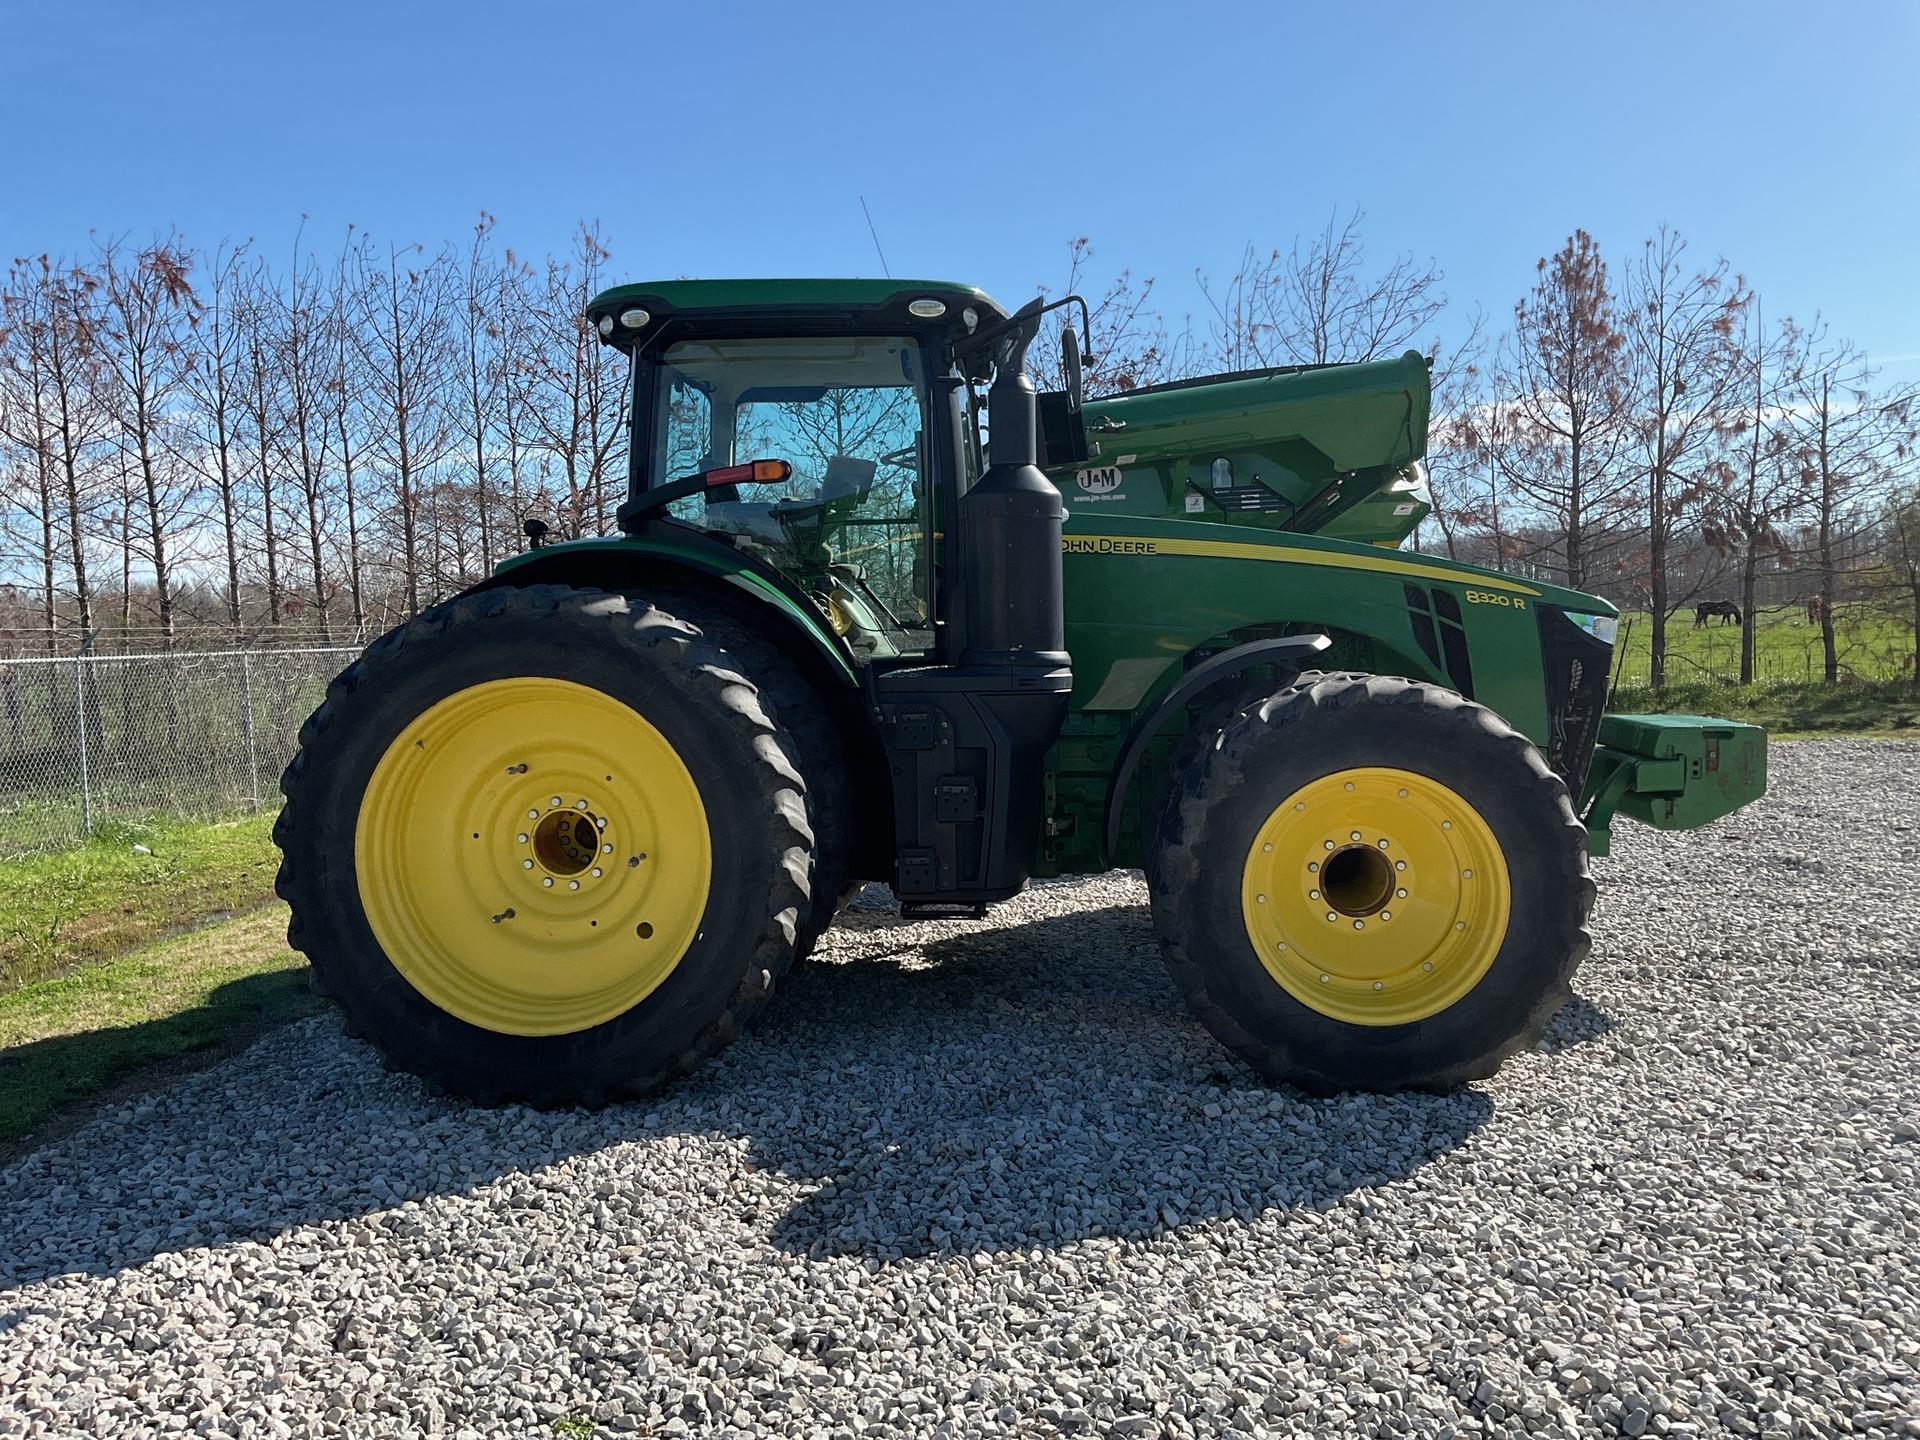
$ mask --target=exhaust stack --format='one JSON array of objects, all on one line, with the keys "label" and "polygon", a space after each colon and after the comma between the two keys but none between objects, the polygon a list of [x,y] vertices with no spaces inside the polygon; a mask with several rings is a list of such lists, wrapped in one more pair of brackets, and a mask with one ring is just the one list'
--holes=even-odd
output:
[{"label": "exhaust stack", "polygon": [[985,474],[960,500],[966,584],[965,647],[960,662],[964,668],[1046,669],[1066,666],[1061,538],[1067,509],[1059,491],[1038,467],[1037,403],[1035,387],[1026,371],[1026,353],[1038,330],[1042,302],[1036,299],[1011,318],[1007,333],[995,341],[995,379],[988,394],[989,464]]}]

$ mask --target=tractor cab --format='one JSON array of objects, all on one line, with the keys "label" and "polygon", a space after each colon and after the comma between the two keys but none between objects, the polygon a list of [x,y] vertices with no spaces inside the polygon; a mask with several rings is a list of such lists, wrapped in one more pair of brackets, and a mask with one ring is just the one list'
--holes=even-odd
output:
[{"label": "tractor cab", "polygon": [[[1044,307],[1035,304],[1013,317],[978,290],[939,281],[683,281],[621,287],[597,297],[588,314],[601,338],[632,358],[632,435],[628,500],[618,514],[626,534],[693,532],[726,546],[805,595],[858,662],[923,663],[957,658],[962,621],[954,615],[961,538],[952,519],[960,498],[983,475],[981,382],[1020,368],[1020,360]],[[1052,448],[1071,454],[1064,429]]]}]

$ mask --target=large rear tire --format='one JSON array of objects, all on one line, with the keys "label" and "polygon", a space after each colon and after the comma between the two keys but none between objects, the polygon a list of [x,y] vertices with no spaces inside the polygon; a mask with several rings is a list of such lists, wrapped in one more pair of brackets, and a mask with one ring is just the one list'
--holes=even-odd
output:
[{"label": "large rear tire", "polygon": [[1535,1042],[1570,995],[1571,977],[1591,944],[1586,925],[1593,897],[1583,829],[1562,783],[1531,744],[1492,712],[1444,689],[1388,677],[1311,674],[1233,717],[1212,743],[1189,746],[1167,797],[1147,869],[1155,925],[1168,969],[1202,1022],[1262,1076],[1321,1094],[1350,1090],[1441,1090],[1494,1074],[1507,1056]]},{"label": "large rear tire", "polygon": [[276,887],[292,908],[289,942],[310,956],[314,982],[393,1066],[483,1103],[591,1104],[652,1091],[693,1069],[737,1034],[785,971],[809,903],[812,837],[789,738],[762,704],[747,667],[723,647],[725,617],[678,616],[631,597],[544,586],[483,591],[434,607],[380,639],[332,683],[281,783],[287,801],[274,833],[284,857]]}]

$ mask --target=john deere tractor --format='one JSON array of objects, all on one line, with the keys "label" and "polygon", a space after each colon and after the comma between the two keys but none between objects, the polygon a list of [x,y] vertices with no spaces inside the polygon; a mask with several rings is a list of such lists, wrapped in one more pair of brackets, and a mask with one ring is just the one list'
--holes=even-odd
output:
[{"label": "john deere tractor", "polygon": [[[631,362],[630,477],[617,535],[533,546],[479,585],[388,632],[332,682],[283,781],[280,888],[316,983],[393,1064],[483,1102],[586,1103],[649,1092],[698,1067],[766,1006],[860,880],[889,882],[905,915],[976,914],[1041,876],[1143,866],[1164,963],[1198,1017],[1260,1075],[1311,1090],[1443,1088],[1486,1076],[1543,1032],[1589,946],[1590,866],[1618,813],[1658,827],[1697,827],[1763,793],[1764,736],[1714,719],[1605,715],[1617,612],[1601,598],[1397,548],[1426,512],[1427,365],[1416,353],[1390,362],[1236,373],[1085,401],[1071,300],[1006,312],[978,290],[940,282],[672,281],[619,287],[594,299],[587,320]],[[1060,331],[1063,389],[1037,394],[1025,360],[1044,327]]]}]

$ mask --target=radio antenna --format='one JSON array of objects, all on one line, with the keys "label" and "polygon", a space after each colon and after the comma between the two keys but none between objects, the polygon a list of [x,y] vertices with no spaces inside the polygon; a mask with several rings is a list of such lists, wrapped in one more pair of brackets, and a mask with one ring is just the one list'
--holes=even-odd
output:
[{"label": "radio antenna", "polygon": [[869,232],[875,246],[885,277],[891,279],[891,274],[867,205],[862,194],[859,199]]}]

